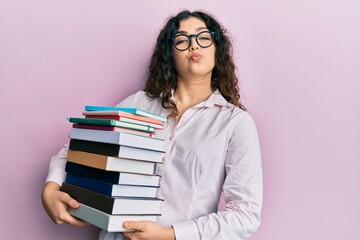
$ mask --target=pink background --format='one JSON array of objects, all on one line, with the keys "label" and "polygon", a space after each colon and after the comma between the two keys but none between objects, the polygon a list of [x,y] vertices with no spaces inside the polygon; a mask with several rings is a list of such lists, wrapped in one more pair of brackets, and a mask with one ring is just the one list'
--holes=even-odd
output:
[{"label": "pink background", "polygon": [[85,104],[113,105],[126,96],[142,88],[147,64],[157,33],[167,17],[183,8],[209,10],[227,27],[233,38],[237,63],[246,105],[250,110],[257,124],[262,145],[265,189],[262,226],[259,231],[252,239],[285,240],[324,239],[329,240],[360,239],[360,93],[360,4],[357,0],[249,1],[195,1],[191,0],[175,1],[146,0],[132,1],[84,1],[47,1],[43,0],[23,1],[1,0],[0,5],[0,105],[1,109],[0,128],[1,164],[0,239],[97,239],[95,227],[77,228],[66,225],[56,225],[51,222],[41,205],[40,196],[50,159],[66,141],[70,126],[65,117],[79,115]]}]

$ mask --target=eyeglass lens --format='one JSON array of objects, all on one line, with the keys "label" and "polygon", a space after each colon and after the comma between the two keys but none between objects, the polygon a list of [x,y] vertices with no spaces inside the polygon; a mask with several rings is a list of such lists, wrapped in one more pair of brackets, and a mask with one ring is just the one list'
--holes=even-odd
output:
[{"label": "eyeglass lens", "polygon": [[175,47],[179,50],[185,50],[189,48],[191,44],[191,42],[190,38],[192,37],[196,37],[196,41],[201,47],[205,48],[210,46],[213,42],[213,38],[211,33],[207,31],[206,32],[202,32],[196,35],[189,35],[191,36],[185,35],[181,35],[175,36],[174,40],[173,42]]}]

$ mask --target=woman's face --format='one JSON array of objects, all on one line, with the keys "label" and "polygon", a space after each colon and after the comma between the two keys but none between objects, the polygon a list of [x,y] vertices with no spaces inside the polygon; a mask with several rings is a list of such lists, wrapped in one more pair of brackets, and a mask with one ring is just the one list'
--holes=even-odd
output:
[{"label": "woman's face", "polygon": [[[213,43],[210,47],[205,48],[201,47],[196,41],[195,37],[192,37],[190,46],[187,50],[183,51],[178,51],[173,45],[173,54],[175,66],[179,77],[183,79],[207,77],[211,80],[211,74],[213,69],[215,65],[215,51],[216,49]],[[201,20],[195,17],[191,17],[181,21],[179,29],[176,35],[180,34],[184,34],[188,35],[197,34],[204,31],[208,31],[205,23]]]}]

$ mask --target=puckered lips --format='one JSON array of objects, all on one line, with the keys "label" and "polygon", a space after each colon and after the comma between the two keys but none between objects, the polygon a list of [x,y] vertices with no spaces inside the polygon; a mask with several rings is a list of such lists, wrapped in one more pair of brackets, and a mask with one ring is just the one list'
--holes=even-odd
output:
[{"label": "puckered lips", "polygon": [[202,55],[198,53],[192,53],[190,57],[193,61],[198,62],[202,59]]}]

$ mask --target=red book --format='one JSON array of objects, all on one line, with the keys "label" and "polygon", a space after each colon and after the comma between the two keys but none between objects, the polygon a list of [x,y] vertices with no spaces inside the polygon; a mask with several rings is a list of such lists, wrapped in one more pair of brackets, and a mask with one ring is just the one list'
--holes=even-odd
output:
[{"label": "red book", "polygon": [[154,133],[144,132],[130,129],[117,127],[109,126],[93,125],[77,124],[73,124],[73,128],[88,129],[97,130],[101,130],[112,131],[128,133],[136,135],[144,136],[149,137],[153,137],[157,135]]},{"label": "red book", "polygon": [[105,116],[109,117],[110,116],[115,117],[119,117],[117,118],[111,118],[112,119],[117,119],[123,117],[131,119],[138,120],[144,122],[152,123],[160,125],[163,125],[163,122],[160,120],[152,118],[141,116],[130,113],[118,111],[83,111],[82,114],[87,117],[94,116],[92,117],[100,118],[99,116],[103,117]]},{"label": "red book", "polygon": [[154,128],[159,129],[164,129],[164,125],[161,123],[162,124],[157,124],[136,119],[126,117],[115,115],[85,115],[85,118],[100,119],[108,119],[120,121],[125,122],[133,123],[143,125],[147,125]]}]

